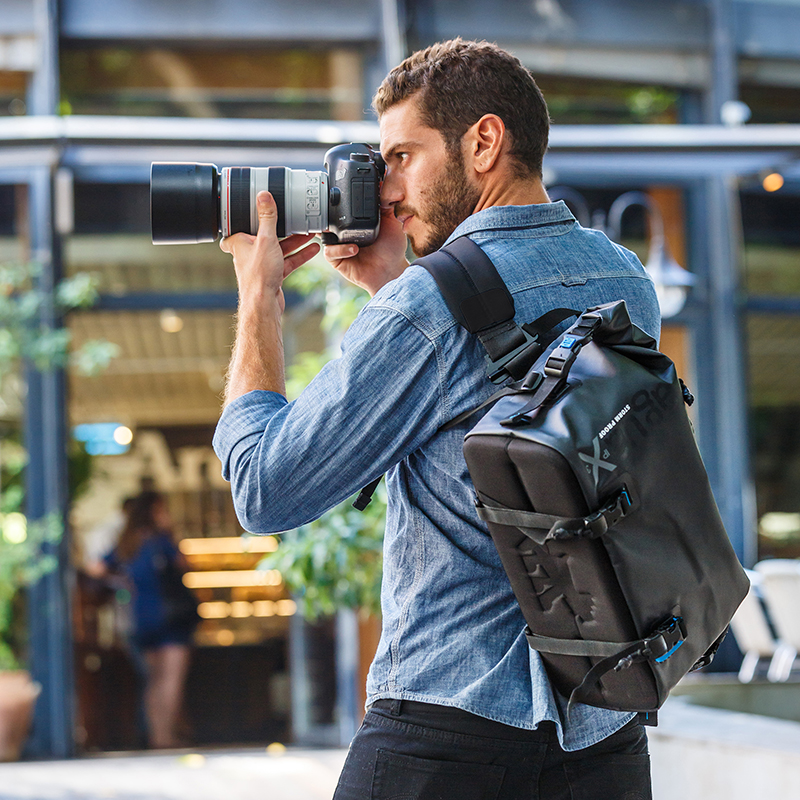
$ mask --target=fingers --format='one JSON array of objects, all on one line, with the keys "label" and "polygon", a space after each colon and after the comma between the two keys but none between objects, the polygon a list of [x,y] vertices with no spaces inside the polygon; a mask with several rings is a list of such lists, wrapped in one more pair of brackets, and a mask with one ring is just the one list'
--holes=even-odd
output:
[{"label": "fingers", "polygon": [[260,191],[257,196],[257,211],[259,223],[257,235],[258,239],[262,240],[276,237],[277,219],[278,215],[277,206],[271,194],[266,191]]},{"label": "fingers", "polygon": [[309,233],[307,234],[293,234],[280,241],[281,248],[284,254],[289,253],[305,244],[315,237],[316,233]]},{"label": "fingers", "polygon": [[306,263],[312,258],[320,252],[320,246],[318,243],[312,243],[306,247],[284,258],[284,279],[292,272],[299,267]]},{"label": "fingers", "polygon": [[[234,263],[237,264],[237,257],[248,262],[255,259],[254,263],[266,260],[274,259],[274,246],[278,243],[283,261],[283,278],[315,256],[321,250],[318,243],[308,244],[315,234],[293,234],[278,242],[276,230],[277,224],[277,206],[270,192],[262,191],[257,196],[257,208],[259,223],[257,236],[244,233],[237,233],[220,240],[220,249],[234,256]],[[273,256],[267,256],[271,251]]]},{"label": "fingers", "polygon": [[245,242],[252,243],[256,238],[246,233],[237,233],[221,239],[219,245],[222,251],[232,255],[234,254],[234,250],[239,242]]},{"label": "fingers", "polygon": [[324,257],[331,263],[338,262],[344,259],[355,257],[359,252],[359,247],[356,245],[329,245],[324,248]]}]

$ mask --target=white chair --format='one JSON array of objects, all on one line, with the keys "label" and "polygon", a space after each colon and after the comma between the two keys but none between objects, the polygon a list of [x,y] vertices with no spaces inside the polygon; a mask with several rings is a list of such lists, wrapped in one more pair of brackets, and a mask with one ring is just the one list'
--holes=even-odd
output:
[{"label": "white chair", "polygon": [[788,679],[800,648],[800,561],[792,559],[771,559],[762,561],[755,565],[755,569],[761,577],[761,587],[769,615],[775,629],[779,642],[769,668],[767,676],[770,681],[781,682]]},{"label": "white chair", "polygon": [[770,628],[760,597],[761,575],[751,570],[745,570],[751,583],[750,590],[731,621],[730,625],[736,641],[744,656],[738,675],[740,682],[751,682],[755,676],[763,658],[772,660],[779,646]]}]

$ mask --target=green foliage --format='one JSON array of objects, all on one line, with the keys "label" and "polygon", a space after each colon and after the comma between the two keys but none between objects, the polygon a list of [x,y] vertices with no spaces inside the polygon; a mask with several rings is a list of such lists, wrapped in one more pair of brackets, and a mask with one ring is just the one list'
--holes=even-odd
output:
[{"label": "green foliage", "polygon": [[[299,602],[304,616],[311,620],[332,614],[339,608],[351,608],[373,613],[379,613],[382,569],[382,547],[386,507],[385,490],[382,483],[365,512],[356,511],[349,499],[315,521],[283,535],[277,550],[264,558],[258,567],[279,570],[287,587]],[[369,298],[363,291],[345,281],[324,262],[316,260],[292,274],[287,282],[287,289],[304,294],[308,303],[316,303],[324,307],[323,327],[332,345],[324,353],[301,353],[287,370],[287,393],[290,399],[296,398],[325,364],[335,356],[339,340]]]},{"label": "green foliage", "polygon": [[19,590],[31,585],[57,567],[57,560],[54,550],[61,538],[63,527],[60,517],[54,513],[40,520],[28,523],[20,512],[11,512],[0,516],[0,670],[20,668],[20,663],[16,655],[19,651],[19,632],[15,627],[15,603]]},{"label": "green foliage", "polygon": [[298,529],[284,534],[277,550],[269,554],[260,562],[259,569],[279,569],[286,584],[300,604],[304,618],[311,620],[330,615],[340,608],[351,608],[374,614],[379,614],[383,535],[385,522],[385,491],[382,483],[365,512],[356,511],[349,500],[333,509],[321,518]]},{"label": "green foliage", "polygon": [[[70,334],[67,328],[48,321],[75,309],[91,306],[98,299],[97,282],[94,276],[82,273],[61,281],[55,288],[52,308],[48,308],[51,298],[39,285],[41,266],[34,264],[1,264],[0,269],[0,384],[26,360],[43,372],[71,364],[83,374],[94,374],[104,368],[117,352],[116,346],[106,342],[91,341],[76,351],[70,353]],[[22,513],[25,492],[24,477],[27,455],[18,438],[19,430],[3,430],[0,451],[0,669],[19,668],[24,633],[21,613],[21,590],[35,583],[58,566],[56,549],[64,531],[60,514],[54,513],[35,521],[28,521]],[[73,498],[87,485],[91,470],[90,459],[82,445],[73,441],[69,455],[70,493]]]},{"label": "green foliage", "polygon": [[[105,367],[117,352],[117,346],[106,342],[89,342],[77,351],[70,353],[70,333],[67,328],[42,322],[49,296],[36,284],[42,268],[35,264],[0,264],[0,382],[24,360],[30,360],[40,371],[66,366],[69,362],[84,374],[93,374]],[[60,282],[56,288],[54,312],[59,315],[75,309],[91,306],[97,299],[97,279],[92,275],[81,273]]]}]

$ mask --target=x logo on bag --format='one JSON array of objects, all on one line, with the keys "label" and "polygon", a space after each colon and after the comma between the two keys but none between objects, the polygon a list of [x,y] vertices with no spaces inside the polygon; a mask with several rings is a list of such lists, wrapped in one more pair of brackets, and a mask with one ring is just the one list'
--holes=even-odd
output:
[{"label": "x logo on bag", "polygon": [[593,449],[594,451],[592,457],[583,453],[578,453],[579,458],[591,466],[593,479],[596,487],[599,481],[599,469],[602,468],[612,472],[616,469],[616,465],[612,464],[611,462],[602,460],[600,456],[600,443],[599,436],[595,436],[593,442]]}]

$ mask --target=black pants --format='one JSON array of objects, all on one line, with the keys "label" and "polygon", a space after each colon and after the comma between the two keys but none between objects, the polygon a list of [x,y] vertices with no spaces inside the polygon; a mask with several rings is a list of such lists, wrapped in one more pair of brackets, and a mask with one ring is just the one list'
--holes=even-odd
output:
[{"label": "black pants", "polygon": [[611,736],[587,749],[566,753],[557,742],[555,724],[546,722],[533,732],[515,728],[451,708],[410,701],[382,700],[371,706],[350,748],[333,800],[647,800],[651,798],[649,757],[645,732],[636,719]]}]

